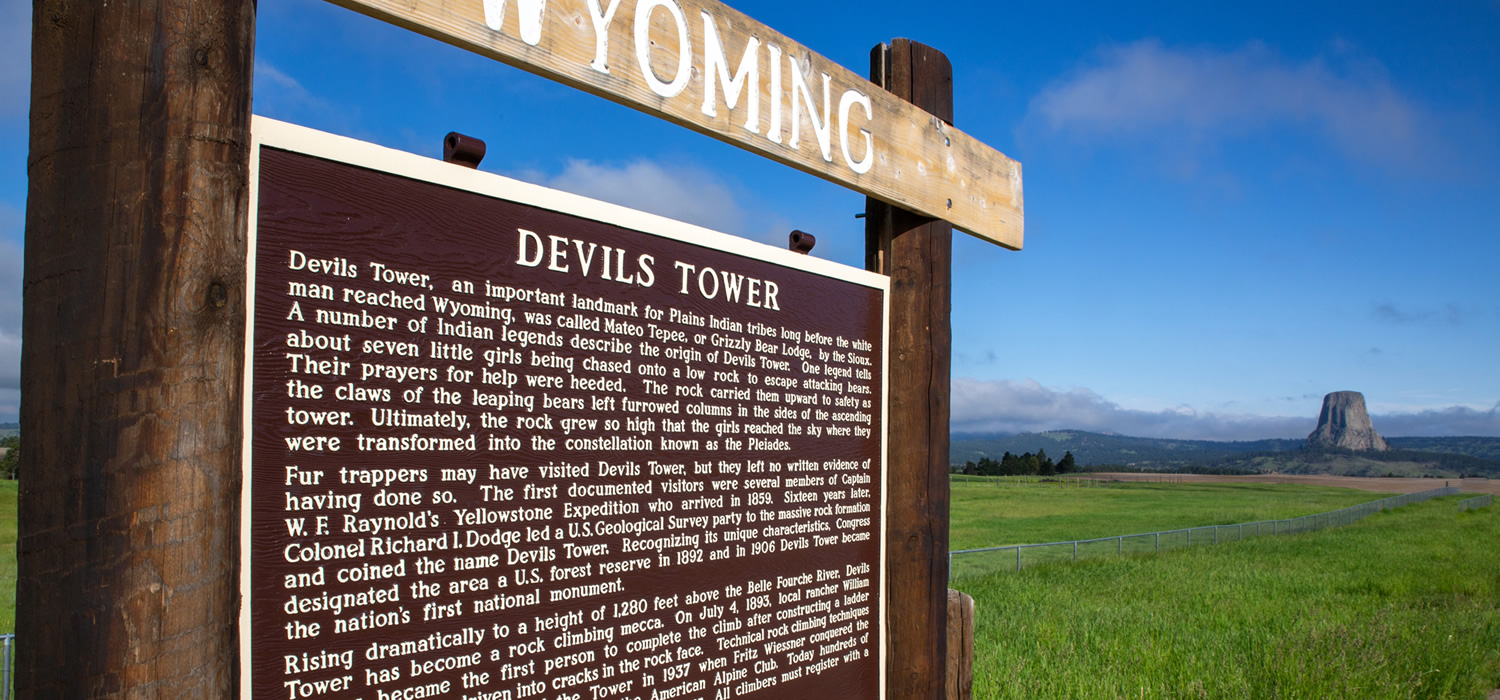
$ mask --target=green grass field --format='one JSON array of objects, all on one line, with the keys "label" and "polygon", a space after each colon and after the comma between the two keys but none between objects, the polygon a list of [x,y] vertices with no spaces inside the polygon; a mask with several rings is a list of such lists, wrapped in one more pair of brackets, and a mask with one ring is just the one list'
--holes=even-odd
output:
[{"label": "green grass field", "polygon": [[18,528],[17,513],[18,481],[10,480],[0,480],[0,633],[12,633],[15,628],[15,610],[17,567],[16,545]]},{"label": "green grass field", "polygon": [[[1379,514],[1347,527],[1139,556],[1109,557],[955,580],[953,586],[976,598],[975,698],[1483,698],[1500,680],[1500,507],[1459,514],[1452,496]],[[1038,542],[1321,512],[1382,496],[1297,487],[1227,489],[1185,484],[1108,489],[1013,488],[1001,498],[971,492],[982,487],[953,485],[953,528],[971,541]],[[974,512],[1004,512],[975,519]]]},{"label": "green grass field", "polygon": [[[975,698],[1482,698],[1500,683],[1500,505],[1459,515],[1451,497],[1375,515],[1349,527],[1139,556],[1110,557],[956,580],[953,585],[976,598]],[[1281,485],[1131,484],[1122,488],[1060,488],[1054,484],[1013,487],[953,484],[953,549],[998,544],[1042,542],[1306,515],[1380,498],[1383,494]],[[0,631],[14,630],[17,481],[0,481]]]},{"label": "green grass field", "polygon": [[1129,483],[1090,488],[1034,482],[1021,486],[955,478],[951,483],[950,512],[950,550],[1095,538],[1185,528],[1290,518],[1336,510],[1391,495],[1346,489],[1281,484]]}]

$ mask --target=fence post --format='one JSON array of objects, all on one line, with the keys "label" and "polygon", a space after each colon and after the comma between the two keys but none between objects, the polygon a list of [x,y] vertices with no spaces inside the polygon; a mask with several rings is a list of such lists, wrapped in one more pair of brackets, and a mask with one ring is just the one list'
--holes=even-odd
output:
[{"label": "fence post", "polygon": [[12,653],[12,648],[15,635],[12,634],[3,635],[3,675],[0,675],[0,698],[7,700],[11,697]]},{"label": "fence post", "polygon": [[972,700],[973,660],[975,605],[973,597],[949,588],[947,602],[947,637],[946,682],[947,700]]},{"label": "fence post", "polygon": [[1016,570],[1019,572],[1021,569],[1021,547],[1018,546],[1016,549]]},{"label": "fence post", "polygon": [[1158,554],[1160,550],[1160,531],[1155,534],[1155,550]]}]

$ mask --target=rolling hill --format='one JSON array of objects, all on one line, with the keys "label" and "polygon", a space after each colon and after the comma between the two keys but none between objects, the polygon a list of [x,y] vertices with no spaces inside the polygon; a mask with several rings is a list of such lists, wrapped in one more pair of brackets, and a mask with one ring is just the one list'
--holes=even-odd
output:
[{"label": "rolling hill", "polygon": [[1241,472],[1320,473],[1365,476],[1417,476],[1452,477],[1473,474],[1500,478],[1500,437],[1388,438],[1391,451],[1354,453],[1346,450],[1305,450],[1301,439],[1277,439],[1235,442],[1146,438],[1068,430],[1011,435],[955,434],[950,444],[950,462],[959,465],[985,457],[999,459],[1006,451],[1016,455],[1043,450],[1055,460],[1070,451],[1080,466],[1093,469],[1116,468],[1150,471],[1220,471]]}]

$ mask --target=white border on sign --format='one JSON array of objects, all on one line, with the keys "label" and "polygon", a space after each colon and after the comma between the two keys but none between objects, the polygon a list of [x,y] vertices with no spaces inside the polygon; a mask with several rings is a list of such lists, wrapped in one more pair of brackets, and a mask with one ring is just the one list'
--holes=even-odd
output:
[{"label": "white border on sign", "polygon": [[889,496],[887,482],[889,401],[888,397],[890,301],[888,277],[656,215],[369,143],[256,115],[252,116],[248,198],[244,367],[242,386],[242,483],[240,507],[240,697],[252,699],[251,652],[251,496],[253,369],[256,252],[261,148],[267,146],[531,206],[722,251],[881,290],[882,294],[882,399],[880,441],[881,524],[879,539],[878,588],[882,596],[878,617],[879,698],[884,698],[887,674],[885,633],[887,618],[886,542],[884,520]]}]

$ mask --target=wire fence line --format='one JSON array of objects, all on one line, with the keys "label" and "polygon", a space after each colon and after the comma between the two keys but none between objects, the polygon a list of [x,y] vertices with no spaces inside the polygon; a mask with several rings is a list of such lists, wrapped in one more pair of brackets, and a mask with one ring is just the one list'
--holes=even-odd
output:
[{"label": "wire fence line", "polygon": [[1491,505],[1493,500],[1493,495],[1487,494],[1458,501],[1458,507],[1460,512],[1487,507]]},{"label": "wire fence line", "polygon": [[1168,549],[1235,541],[1257,536],[1303,532],[1350,524],[1377,512],[1461,492],[1457,487],[1441,487],[1425,491],[1388,497],[1335,511],[1281,520],[1269,520],[1237,524],[1207,526],[1089,539],[1036,544],[1026,544],[951,551],[948,558],[950,580],[962,576],[977,575],[1000,570],[1020,570],[1026,566],[1100,556],[1153,553]]}]

